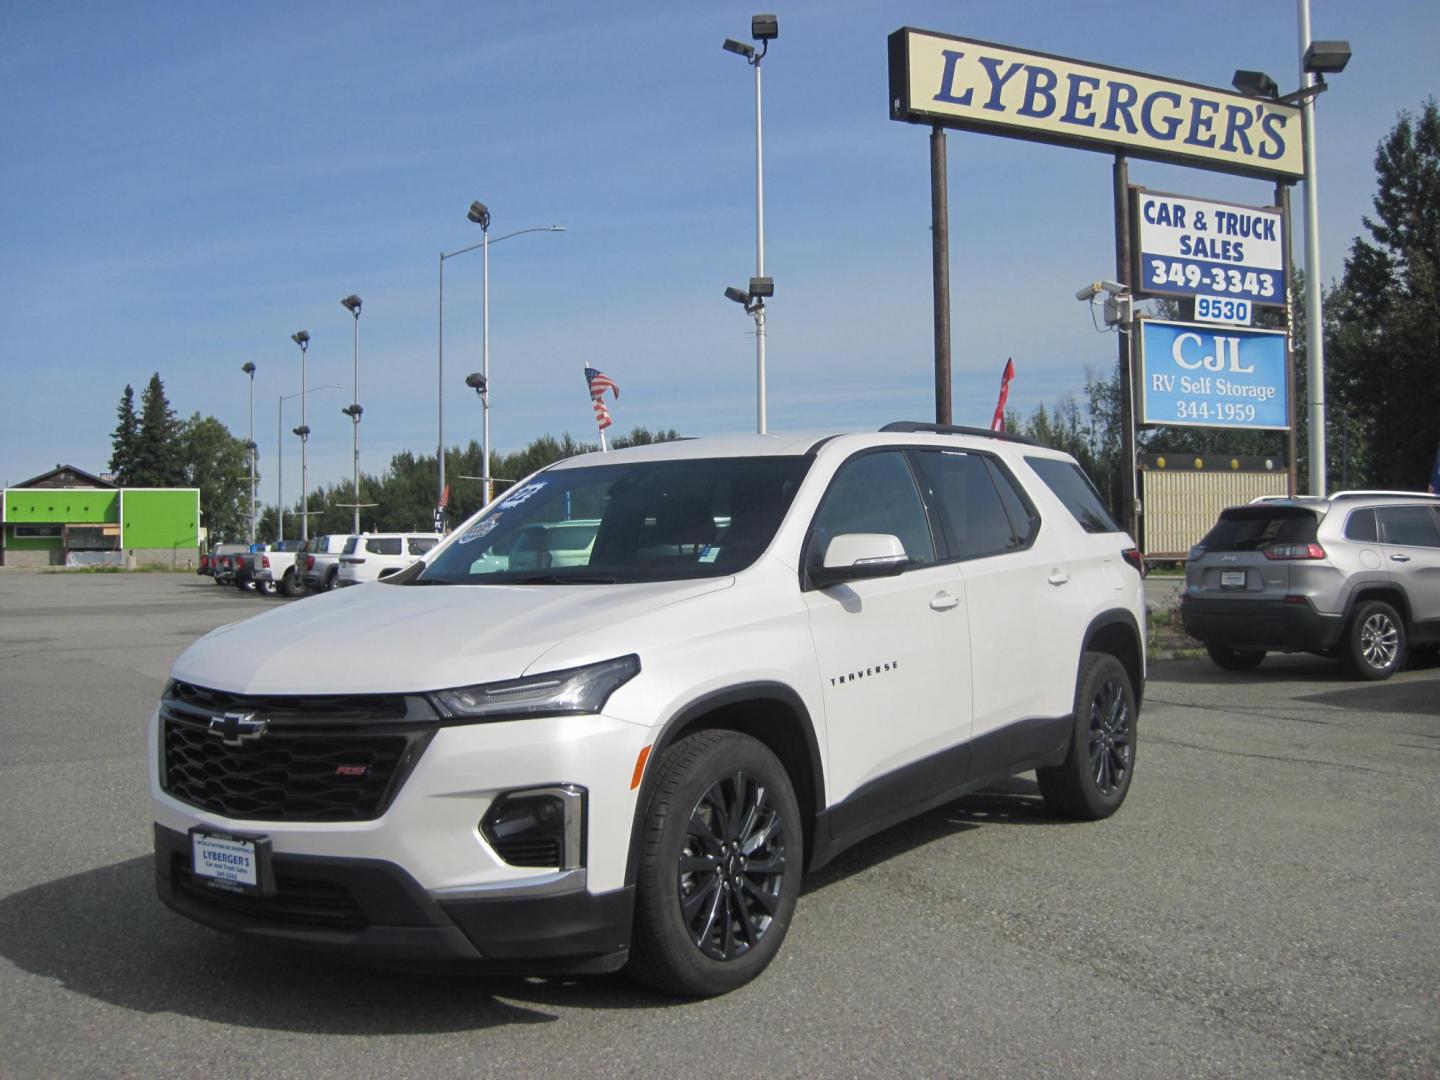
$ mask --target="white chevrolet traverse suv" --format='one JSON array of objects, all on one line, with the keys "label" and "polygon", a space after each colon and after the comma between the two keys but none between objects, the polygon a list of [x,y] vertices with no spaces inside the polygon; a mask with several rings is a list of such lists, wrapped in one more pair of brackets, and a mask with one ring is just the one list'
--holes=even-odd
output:
[{"label": "white chevrolet traverse suv", "polygon": [[[461,960],[484,969],[542,973],[621,969],[669,992],[708,996],[737,987],[761,972],[783,943],[805,873],[878,830],[1011,774],[1034,770],[1047,806],[1063,817],[1102,819],[1121,806],[1133,778],[1138,714],[1145,673],[1141,559],[1071,457],[1021,440],[927,424],[895,423],[877,433],[689,439],[567,459],[530,476],[383,587],[340,590],[212,631],[179,657],[150,726],[157,887],[164,902],[191,919],[244,936],[408,963]],[[585,525],[564,559],[536,560],[536,533],[562,534],[570,521]]]}]

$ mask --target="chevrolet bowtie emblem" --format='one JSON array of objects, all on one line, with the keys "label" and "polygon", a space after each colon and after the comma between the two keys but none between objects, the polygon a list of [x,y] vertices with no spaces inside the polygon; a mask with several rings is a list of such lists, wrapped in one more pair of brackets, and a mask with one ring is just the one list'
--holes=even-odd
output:
[{"label": "chevrolet bowtie emblem", "polygon": [[238,713],[231,712],[212,717],[209,722],[208,730],[210,734],[219,735],[226,746],[240,746],[244,741],[258,739],[268,727],[268,720],[257,719],[254,712]]}]

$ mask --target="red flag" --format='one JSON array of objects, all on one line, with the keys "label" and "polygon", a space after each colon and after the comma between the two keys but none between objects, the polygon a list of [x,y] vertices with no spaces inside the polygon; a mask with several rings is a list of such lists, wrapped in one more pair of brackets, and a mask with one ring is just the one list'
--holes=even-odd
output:
[{"label": "red flag", "polygon": [[1008,397],[1009,385],[1015,374],[1013,359],[1008,359],[1003,372],[997,403],[992,419],[991,431],[1005,432],[1004,408]]},{"label": "red flag", "polygon": [[443,511],[448,505],[450,494],[450,485],[447,483],[444,488],[437,504],[437,510]]}]

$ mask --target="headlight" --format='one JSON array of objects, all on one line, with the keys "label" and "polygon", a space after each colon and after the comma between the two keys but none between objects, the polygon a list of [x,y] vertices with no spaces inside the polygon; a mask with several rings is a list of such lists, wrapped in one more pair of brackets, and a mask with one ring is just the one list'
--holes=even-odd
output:
[{"label": "headlight", "polygon": [[641,671],[638,657],[634,654],[591,665],[530,676],[519,679],[437,691],[431,696],[448,716],[470,718],[503,718],[597,713],[602,710],[610,695]]}]

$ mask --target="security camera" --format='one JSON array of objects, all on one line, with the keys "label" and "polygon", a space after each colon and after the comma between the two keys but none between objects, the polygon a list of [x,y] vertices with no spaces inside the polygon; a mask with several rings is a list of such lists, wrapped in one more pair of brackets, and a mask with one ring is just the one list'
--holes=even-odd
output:
[{"label": "security camera", "polygon": [[1076,299],[1082,302],[1089,302],[1102,292],[1114,295],[1128,293],[1128,286],[1108,280],[1101,279],[1090,283],[1086,285],[1076,293]]}]

